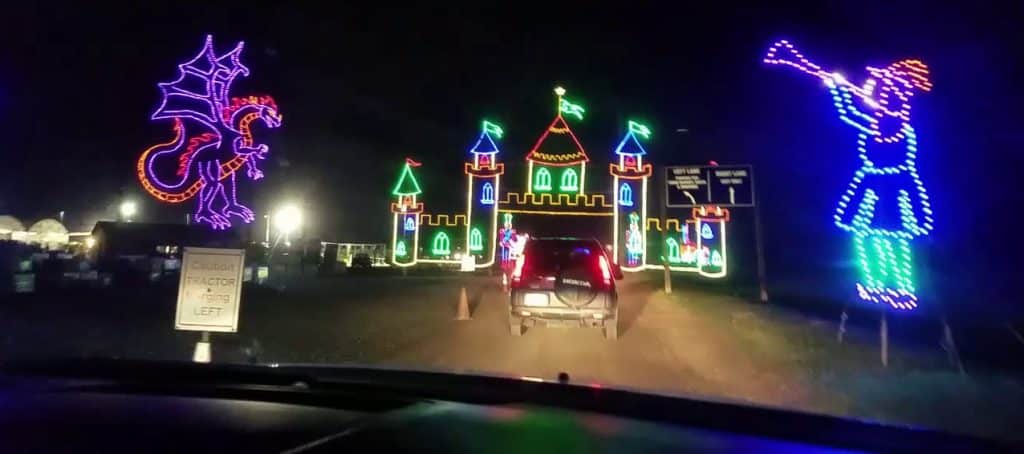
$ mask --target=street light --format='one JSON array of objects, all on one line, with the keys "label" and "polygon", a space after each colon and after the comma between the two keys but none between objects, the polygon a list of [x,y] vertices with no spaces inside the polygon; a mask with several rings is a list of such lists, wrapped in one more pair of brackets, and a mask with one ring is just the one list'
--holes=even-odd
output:
[{"label": "street light", "polygon": [[131,218],[137,213],[137,206],[135,202],[130,200],[125,200],[120,204],[119,209],[122,221],[126,221],[130,222]]},{"label": "street light", "polygon": [[[270,247],[267,257],[267,266],[269,267],[274,255],[274,251],[284,236],[285,240],[285,247],[290,248],[291,244],[289,236],[300,228],[302,221],[302,212],[295,204],[289,204],[283,206],[273,213],[268,221],[271,221],[278,232],[275,241]],[[269,222],[267,236],[269,241]]]},{"label": "street light", "polygon": [[302,222],[302,212],[296,205],[286,205],[278,210],[273,216],[274,225],[278,230],[280,234],[284,234],[286,237],[297,230],[298,230]]}]

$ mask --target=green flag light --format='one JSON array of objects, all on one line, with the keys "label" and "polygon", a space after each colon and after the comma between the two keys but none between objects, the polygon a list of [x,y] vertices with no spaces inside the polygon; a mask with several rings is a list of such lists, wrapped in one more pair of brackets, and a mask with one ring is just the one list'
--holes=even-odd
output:
[{"label": "green flag light", "polygon": [[565,99],[561,99],[560,104],[560,111],[566,114],[575,116],[578,120],[582,120],[585,109],[581,106],[577,104],[574,104]]},{"label": "green flag light", "polygon": [[496,138],[501,138],[503,135],[503,129],[497,124],[484,120],[483,123],[483,128],[484,132],[492,135]]},{"label": "green flag light", "polygon": [[629,121],[628,124],[629,131],[646,139],[648,139],[651,133],[649,127],[643,124],[633,121]]}]

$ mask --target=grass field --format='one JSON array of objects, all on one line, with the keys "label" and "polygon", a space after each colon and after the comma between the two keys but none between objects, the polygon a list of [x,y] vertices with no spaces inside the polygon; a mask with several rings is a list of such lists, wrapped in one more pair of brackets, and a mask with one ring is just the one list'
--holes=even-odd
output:
[{"label": "grass field", "polygon": [[[803,382],[828,396],[817,400],[810,410],[899,424],[917,425],[993,437],[1024,439],[1024,377],[1019,370],[994,369],[987,358],[962,357],[965,374],[952,364],[939,342],[942,335],[941,323],[889,317],[890,341],[888,367],[880,364],[879,312],[867,310],[851,310],[843,344],[837,341],[838,316],[825,318],[787,307],[786,301],[778,299],[767,305],[713,292],[680,292],[671,296],[676,303],[701,312],[706,320],[750,352],[759,369],[767,371],[797,371]],[[1015,345],[1009,332],[1005,334],[1003,346],[1024,358],[1024,350]],[[654,275],[649,277],[651,287],[660,289],[662,281]],[[674,283],[677,288],[695,285],[684,281]],[[991,330],[1004,330],[1003,326],[993,323]],[[905,326],[914,332],[900,333]]]}]

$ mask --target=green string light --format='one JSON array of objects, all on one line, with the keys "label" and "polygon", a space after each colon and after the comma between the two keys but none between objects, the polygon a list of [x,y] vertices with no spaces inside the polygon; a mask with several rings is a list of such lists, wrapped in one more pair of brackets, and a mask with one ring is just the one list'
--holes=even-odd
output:
[{"label": "green string light", "polygon": [[643,124],[631,120],[627,122],[629,131],[646,139],[649,139],[651,132],[650,128]]},{"label": "green string light", "polygon": [[484,120],[483,123],[483,128],[484,132],[494,136],[496,138],[502,138],[503,134],[503,130],[498,124],[494,123]]}]

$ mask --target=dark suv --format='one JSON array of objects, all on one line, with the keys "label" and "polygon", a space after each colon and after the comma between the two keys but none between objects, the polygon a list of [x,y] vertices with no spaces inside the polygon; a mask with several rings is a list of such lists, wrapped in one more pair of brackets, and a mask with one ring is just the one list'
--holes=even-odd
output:
[{"label": "dark suv", "polygon": [[510,281],[510,303],[509,322],[512,335],[521,335],[523,327],[542,323],[547,325],[560,324],[579,326],[603,327],[606,338],[616,339],[618,312],[616,287],[614,280],[622,278],[621,269],[609,259],[600,242],[593,239],[567,238],[535,238],[528,241],[516,262]]},{"label": "dark suv", "polygon": [[366,253],[357,253],[352,257],[351,264],[351,268],[367,269],[371,268],[373,263],[371,257]]}]

